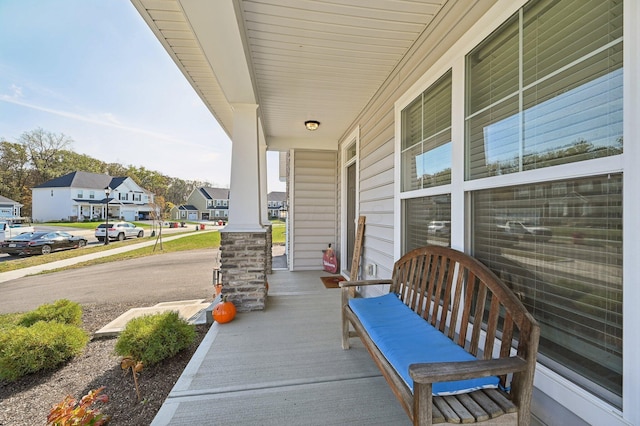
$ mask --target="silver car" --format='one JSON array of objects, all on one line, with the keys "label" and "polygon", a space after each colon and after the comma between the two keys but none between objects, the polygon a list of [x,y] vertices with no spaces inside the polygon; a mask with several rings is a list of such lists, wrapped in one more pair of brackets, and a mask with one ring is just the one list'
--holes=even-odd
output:
[{"label": "silver car", "polygon": [[127,238],[140,238],[144,236],[144,232],[143,228],[138,227],[131,223],[127,222],[114,222],[116,223],[100,224],[95,231],[95,237],[101,242],[103,242],[107,233],[107,225],[108,227],[108,236],[109,240],[115,240],[122,241]]}]

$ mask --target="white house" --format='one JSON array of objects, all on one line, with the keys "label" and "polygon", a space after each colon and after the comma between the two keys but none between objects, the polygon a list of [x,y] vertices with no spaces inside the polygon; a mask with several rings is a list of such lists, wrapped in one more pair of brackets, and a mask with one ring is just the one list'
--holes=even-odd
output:
[{"label": "white house", "polygon": [[22,204],[8,198],[0,195],[0,220],[15,219],[21,219],[21,212]]},{"label": "white house", "polygon": [[106,218],[106,209],[108,204],[108,217],[130,221],[147,218],[153,210],[153,194],[142,188],[132,179],[127,177],[113,177],[103,174],[76,171],[51,180],[32,188],[32,217],[34,221],[39,222],[58,220],[67,220],[71,221],[80,220],[102,219]]},{"label": "white house", "polygon": [[[506,0],[353,1],[217,0],[131,0],[135,7],[232,140],[230,221],[224,233],[267,233],[266,150],[287,152],[289,265],[292,270],[321,269],[319,253],[327,242],[335,242],[345,266],[355,237],[354,219],[366,215],[362,265],[377,265],[363,278],[390,277],[393,262],[412,247],[427,244],[445,244],[474,255],[500,275],[522,299],[543,327],[536,373],[533,414],[539,424],[640,425],[640,362],[639,308],[640,242],[640,78],[640,3],[636,0]],[[450,233],[429,233],[429,222],[450,222]],[[508,222],[523,224],[519,234],[504,232]]]},{"label": "white house", "polygon": [[283,211],[286,211],[286,192],[272,191],[267,194],[267,206],[269,218],[279,218]]}]

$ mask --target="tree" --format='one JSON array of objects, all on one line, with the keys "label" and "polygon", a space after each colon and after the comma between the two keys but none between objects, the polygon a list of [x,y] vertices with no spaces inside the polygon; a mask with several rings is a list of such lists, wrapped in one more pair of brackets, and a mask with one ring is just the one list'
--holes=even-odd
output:
[{"label": "tree", "polygon": [[60,171],[62,175],[75,171],[81,170],[82,171],[94,173],[105,173],[107,169],[107,166],[104,162],[84,154],[80,154],[67,150],[61,150],[60,153],[61,166]]},{"label": "tree", "polygon": [[64,167],[63,158],[61,151],[69,148],[72,144],[73,140],[63,134],[57,134],[43,130],[41,127],[34,130],[25,132],[18,138],[18,142],[24,146],[28,155],[29,160],[34,169],[36,182],[41,183],[64,174],[60,171]]},{"label": "tree", "polygon": [[0,142],[0,194],[24,205],[21,213],[26,216],[30,215],[31,196],[30,191],[31,181],[30,183],[31,174],[28,166],[29,162],[26,150],[21,144],[8,142],[4,140]]}]

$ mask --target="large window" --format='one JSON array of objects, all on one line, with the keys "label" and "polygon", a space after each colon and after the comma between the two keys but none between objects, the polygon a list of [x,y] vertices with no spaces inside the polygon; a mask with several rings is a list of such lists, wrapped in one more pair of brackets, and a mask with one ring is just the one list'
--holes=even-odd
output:
[{"label": "large window", "polygon": [[604,396],[618,404],[622,388],[622,174],[613,174],[572,180],[534,184],[478,191],[473,194],[473,219],[474,235],[473,254],[500,276],[520,298],[542,326],[539,361]]},{"label": "large window", "polygon": [[465,181],[492,177],[490,187],[472,192],[471,252],[502,277],[513,289],[541,324],[540,362],[617,406],[621,406],[622,384],[622,175],[618,169],[604,175],[584,177],[589,173],[582,166],[556,168],[550,181],[515,185],[508,175],[620,154],[623,150],[622,0],[532,0],[466,56],[465,107]]},{"label": "large window", "polygon": [[468,180],[523,171],[622,153],[622,1],[582,0],[543,0],[530,2],[492,35],[467,55],[467,70],[466,137],[467,143],[466,176]]},{"label": "large window", "polygon": [[448,72],[418,97],[402,111],[402,191],[408,191],[451,183],[451,166],[452,162],[451,141],[451,72]]}]

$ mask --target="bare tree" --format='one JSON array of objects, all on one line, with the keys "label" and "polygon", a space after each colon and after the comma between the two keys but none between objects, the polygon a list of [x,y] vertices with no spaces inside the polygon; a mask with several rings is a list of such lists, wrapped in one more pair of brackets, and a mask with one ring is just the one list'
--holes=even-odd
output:
[{"label": "bare tree", "polygon": [[63,165],[63,151],[71,147],[73,140],[63,134],[56,134],[37,127],[34,131],[25,132],[18,138],[18,142],[24,146],[36,174],[36,181],[41,183],[61,175],[60,170]]}]

